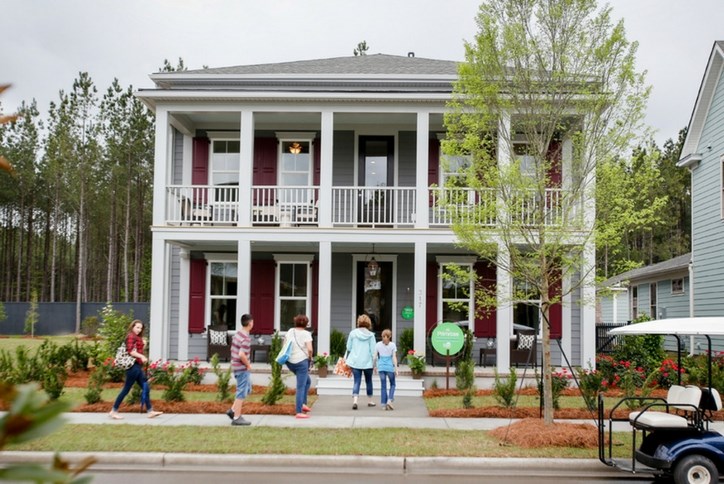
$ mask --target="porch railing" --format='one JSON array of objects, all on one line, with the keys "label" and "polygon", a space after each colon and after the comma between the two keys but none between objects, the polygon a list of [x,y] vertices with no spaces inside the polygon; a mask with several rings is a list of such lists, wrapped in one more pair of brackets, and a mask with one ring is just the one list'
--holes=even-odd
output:
[{"label": "porch railing", "polygon": [[[173,185],[166,188],[166,223],[173,225],[236,225],[239,221],[239,210],[250,210],[251,225],[296,226],[316,226],[318,222],[319,186],[252,186],[250,204],[239,203],[239,186],[185,185]],[[337,226],[366,227],[397,227],[414,226],[416,219],[416,189],[412,187],[368,187],[334,186],[332,190],[332,225]],[[496,222],[496,192],[492,190],[434,187],[428,189],[429,223],[431,227],[447,227],[457,220],[484,226],[494,226]],[[524,194],[517,201],[513,216],[523,224],[534,224],[540,201],[533,195],[529,196]],[[562,191],[558,189],[547,189],[544,201],[545,225],[560,224]]]}]

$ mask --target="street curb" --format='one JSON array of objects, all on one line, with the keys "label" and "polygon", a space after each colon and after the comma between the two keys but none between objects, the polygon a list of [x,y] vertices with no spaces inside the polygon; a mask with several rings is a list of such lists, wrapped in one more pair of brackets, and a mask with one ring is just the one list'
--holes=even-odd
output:
[{"label": "street curb", "polygon": [[[618,472],[594,459],[499,458],[451,457],[404,457],[265,454],[261,455],[113,452],[63,452],[61,457],[72,464],[76,463],[88,457],[94,457],[96,461],[89,471],[127,468],[128,462],[133,462],[134,467],[166,471],[199,470],[225,472],[241,471],[256,472],[268,471],[272,467],[276,473],[347,473],[377,475],[413,475],[426,476],[445,475],[510,476],[513,468],[516,476],[598,477],[621,476]],[[0,465],[27,463],[50,464],[54,453],[49,452],[2,451],[0,455]]]}]

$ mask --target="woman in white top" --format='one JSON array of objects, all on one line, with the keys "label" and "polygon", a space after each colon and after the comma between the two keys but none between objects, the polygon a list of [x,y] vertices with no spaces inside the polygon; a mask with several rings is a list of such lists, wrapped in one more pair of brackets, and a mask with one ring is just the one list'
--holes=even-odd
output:
[{"label": "woman in white top", "polygon": [[309,370],[313,355],[312,338],[311,334],[305,329],[309,321],[305,315],[300,314],[294,317],[294,328],[288,330],[285,337],[285,341],[291,341],[291,353],[286,364],[290,371],[296,375],[296,397],[295,401],[296,411],[296,418],[301,419],[309,418],[308,412],[312,411],[307,405],[307,397],[311,384],[311,379],[309,375]]}]

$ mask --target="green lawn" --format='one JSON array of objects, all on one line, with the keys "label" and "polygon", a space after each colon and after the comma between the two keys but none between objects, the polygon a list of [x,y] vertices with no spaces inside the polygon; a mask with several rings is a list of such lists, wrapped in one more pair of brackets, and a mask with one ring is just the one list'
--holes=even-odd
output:
[{"label": "green lawn", "polygon": [[[71,335],[53,336],[45,336],[32,338],[20,335],[6,336],[0,337],[0,350],[7,350],[14,354],[18,346],[26,346],[33,355],[35,351],[47,338],[60,346],[61,346],[76,339],[76,335],[72,334]],[[89,340],[84,341],[89,344],[93,343]]]}]

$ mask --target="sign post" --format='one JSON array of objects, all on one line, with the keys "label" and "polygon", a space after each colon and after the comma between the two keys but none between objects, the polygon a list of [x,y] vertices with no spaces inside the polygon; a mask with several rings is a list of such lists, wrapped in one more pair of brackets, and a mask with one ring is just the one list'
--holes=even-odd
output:
[{"label": "sign post", "polygon": [[450,363],[450,357],[455,355],[464,347],[464,334],[461,328],[456,324],[448,322],[443,322],[435,327],[431,334],[431,343],[434,350],[446,356],[446,389],[449,389]]}]

